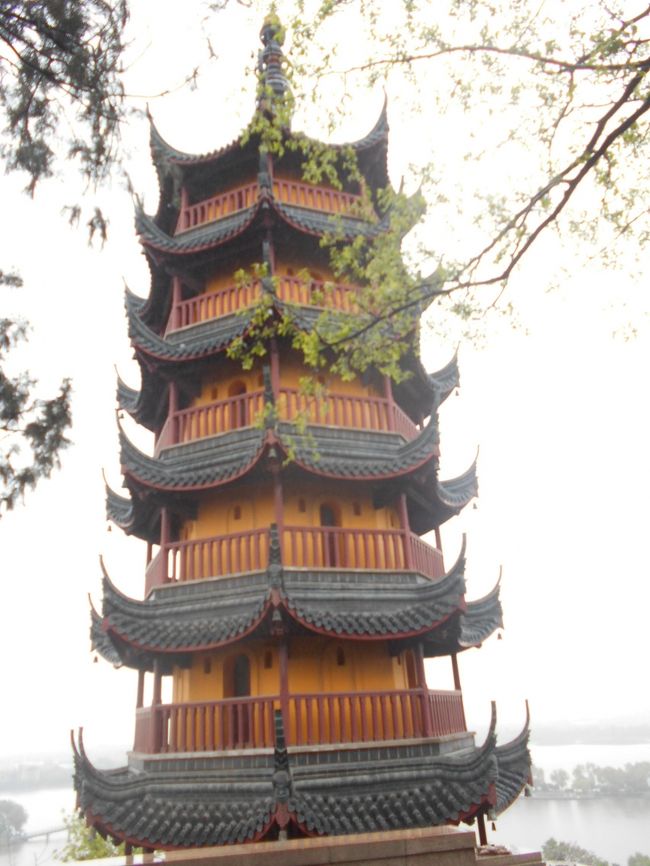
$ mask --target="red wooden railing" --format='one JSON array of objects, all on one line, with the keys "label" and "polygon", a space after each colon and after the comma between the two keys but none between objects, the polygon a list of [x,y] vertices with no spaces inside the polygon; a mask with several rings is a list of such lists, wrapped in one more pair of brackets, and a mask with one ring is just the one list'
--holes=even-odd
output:
[{"label": "red wooden railing", "polygon": [[262,415],[264,407],[264,392],[260,390],[238,395],[225,399],[178,411],[167,418],[156,443],[155,455],[156,457],[162,448],[195,440],[254,425]]},{"label": "red wooden railing", "polygon": [[350,215],[360,214],[362,200],[361,196],[343,192],[342,191],[291,180],[273,179],[273,194],[275,198],[282,202],[306,208],[330,213]]},{"label": "red wooden railing", "polygon": [[179,217],[176,234],[189,230],[203,224],[214,221],[251,206],[258,200],[258,183],[252,183],[222,193],[194,204],[188,205],[182,209]]},{"label": "red wooden railing", "polygon": [[[175,304],[170,314],[166,331],[168,333],[205,321],[234,314],[256,303],[261,298],[261,285],[259,280],[238,285],[231,285],[198,295]],[[356,289],[352,286],[313,280],[308,282],[297,277],[278,276],[276,287],[277,295],[282,301],[307,306],[313,306],[318,309],[332,308],[348,311],[354,311]]]},{"label": "red wooden railing", "polygon": [[[436,579],[444,575],[442,556],[440,551],[428,545],[412,533],[408,537],[400,530],[346,529],[335,527],[309,527],[285,526],[282,535],[282,560],[286,567],[393,570],[405,570],[410,567],[426,576]],[[164,546],[146,568],[145,591],[146,595],[155,587],[171,582],[205,579],[233,574],[258,571],[266,568],[268,561],[269,530],[267,528],[192,540],[172,542]]]},{"label": "red wooden railing", "polygon": [[[407,690],[325,694],[306,694],[288,695],[286,703],[285,733],[288,745],[310,745],[364,742],[441,736],[465,732],[466,728],[461,691]],[[228,750],[247,748],[270,748],[274,746],[273,713],[281,704],[281,698],[277,696],[235,698],[212,702],[160,705],[137,710],[134,750],[147,753],[173,753]]]},{"label": "red wooden railing", "polygon": [[336,527],[285,526],[282,539],[283,563],[288,566],[325,568],[399,570],[406,569],[405,540],[402,530],[347,529]]},{"label": "red wooden railing", "polygon": [[[273,196],[279,201],[305,208],[336,214],[344,214],[352,217],[361,215],[362,196],[293,180],[273,179]],[[258,183],[251,183],[219,194],[182,208],[177,225],[176,234],[189,230],[203,224],[214,221],[251,206],[257,201],[259,194]]]},{"label": "red wooden railing", "polygon": [[[357,429],[397,432],[409,441],[415,438],[420,431],[410,418],[393,402],[385,398],[328,393],[322,400],[306,395],[296,388],[281,388],[277,407],[280,420],[294,420],[299,417],[304,418],[307,423]],[[156,442],[155,457],[163,448],[253,425],[262,417],[264,407],[264,391],[258,390],[179,411],[168,417]]]},{"label": "red wooden railing", "polygon": [[355,300],[357,290],[353,286],[315,280],[307,281],[298,277],[280,275],[277,280],[277,294],[280,299],[286,302],[306,306],[313,306],[317,308],[332,308],[351,312],[356,309]]},{"label": "red wooden railing", "polygon": [[171,312],[167,329],[167,333],[204,321],[214,319],[233,314],[250,306],[257,302],[261,296],[260,283],[256,281],[239,285],[232,285],[186,299],[181,301],[174,306]]},{"label": "red wooden railing", "polygon": [[268,563],[269,529],[262,529],[216,536],[198,540],[172,542],[163,548],[163,557],[166,561],[166,580],[173,582],[200,579],[222,575],[257,571],[265,569]]}]

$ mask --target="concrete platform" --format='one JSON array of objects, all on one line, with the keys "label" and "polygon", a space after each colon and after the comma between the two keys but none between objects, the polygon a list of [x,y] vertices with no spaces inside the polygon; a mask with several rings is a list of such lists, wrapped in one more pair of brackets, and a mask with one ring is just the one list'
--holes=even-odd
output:
[{"label": "concrete platform", "polygon": [[98,866],[136,866],[140,864],[166,863],[172,866],[544,866],[540,853],[520,854],[489,853],[488,848],[477,852],[475,832],[448,827],[417,829],[331,837],[320,837],[164,852],[159,855],[141,855],[90,861]]}]

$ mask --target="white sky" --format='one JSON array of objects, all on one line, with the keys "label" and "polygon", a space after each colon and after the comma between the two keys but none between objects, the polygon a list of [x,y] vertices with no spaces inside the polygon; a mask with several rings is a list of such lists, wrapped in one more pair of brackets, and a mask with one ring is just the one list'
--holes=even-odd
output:
[{"label": "white sky", "polygon": [[[464,471],[480,444],[478,505],[444,528],[447,564],[453,563],[463,530],[468,533],[468,598],[478,598],[492,587],[503,564],[504,638],[460,657],[469,726],[484,730],[489,714],[489,700],[496,697],[501,720],[518,724],[523,720],[523,699],[530,698],[533,721],[650,720],[650,700],[647,684],[647,612],[650,600],[646,521],[650,476],[647,372],[650,360],[645,281],[584,266],[580,257],[549,238],[515,277],[511,291],[522,327],[503,320],[489,323],[484,344],[460,346],[461,390],[441,408],[442,479]],[[33,202],[21,194],[20,178],[2,177],[1,267],[17,266],[25,280],[24,290],[3,293],[4,309],[22,312],[35,327],[28,348],[14,356],[51,390],[65,374],[75,378],[73,445],[64,455],[63,469],[0,523],[4,578],[0,606],[0,651],[6,700],[0,718],[0,756],[65,747],[69,729],[83,724],[89,753],[105,744],[130,742],[132,735],[135,675],[91,659],[87,592],[100,604],[100,552],[116,585],[134,597],[142,594],[145,544],[106,530],[102,467],[114,489],[120,489],[115,418],[115,369],[134,387],[140,379],[127,342],[123,305],[123,279],[141,296],[148,292],[148,271],[134,236],[132,201],[118,187],[101,198],[110,216],[110,239],[102,253],[87,249],[83,235],[68,228],[59,214],[62,204],[74,200],[74,178],[63,175],[42,187]],[[231,140],[248,120],[253,109],[250,85],[242,92],[244,68],[256,47],[261,16],[238,7],[209,24],[210,36],[222,59],[194,90],[150,103],[162,135],[182,150],[205,151]],[[133,3],[131,91],[149,95],[177,83],[191,64],[201,42],[200,5],[158,0],[153,21],[150,3]],[[440,164],[453,152],[453,134],[440,119],[409,118],[397,87],[389,91],[390,173],[397,184],[415,147],[439,147],[441,128],[452,144]],[[156,179],[149,162],[147,122],[134,116],[127,135],[132,181],[151,213],[157,205]],[[445,337],[423,330],[423,357],[429,370],[443,366],[454,351],[457,334],[451,324]],[[380,91],[360,96],[343,137],[358,138],[374,123],[383,97]],[[636,339],[627,341],[611,333],[631,323],[642,326]],[[431,686],[449,687],[448,674],[432,667]],[[562,265],[568,270],[557,289],[545,292]],[[459,199],[472,195],[458,174]],[[436,226],[440,238],[458,226]]]}]

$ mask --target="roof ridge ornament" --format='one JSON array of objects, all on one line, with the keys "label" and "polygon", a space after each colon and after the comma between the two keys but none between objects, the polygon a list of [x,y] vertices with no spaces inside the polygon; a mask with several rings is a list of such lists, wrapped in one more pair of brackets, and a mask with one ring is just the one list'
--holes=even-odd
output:
[{"label": "roof ridge ornament", "polygon": [[266,17],[260,32],[260,37],[264,47],[258,51],[258,72],[259,78],[257,107],[259,111],[275,116],[280,115],[281,126],[289,127],[293,98],[288,79],[285,73],[286,60],[282,48],[284,41],[285,31],[273,7]]}]

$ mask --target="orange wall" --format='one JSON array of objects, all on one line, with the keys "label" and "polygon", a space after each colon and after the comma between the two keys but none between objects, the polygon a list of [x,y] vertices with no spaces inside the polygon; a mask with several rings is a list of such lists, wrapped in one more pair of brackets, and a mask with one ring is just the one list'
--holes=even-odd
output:
[{"label": "orange wall", "polygon": [[[331,693],[357,691],[381,691],[407,688],[405,665],[401,658],[390,658],[386,643],[333,640],[325,637],[292,638],[289,645],[288,680],[290,694]],[[218,701],[224,698],[224,666],[237,655],[244,653],[250,658],[251,696],[274,696],[280,693],[279,652],[277,645],[271,639],[250,641],[209,654],[196,654],[189,669],[175,669],[173,676],[173,703]]]}]

